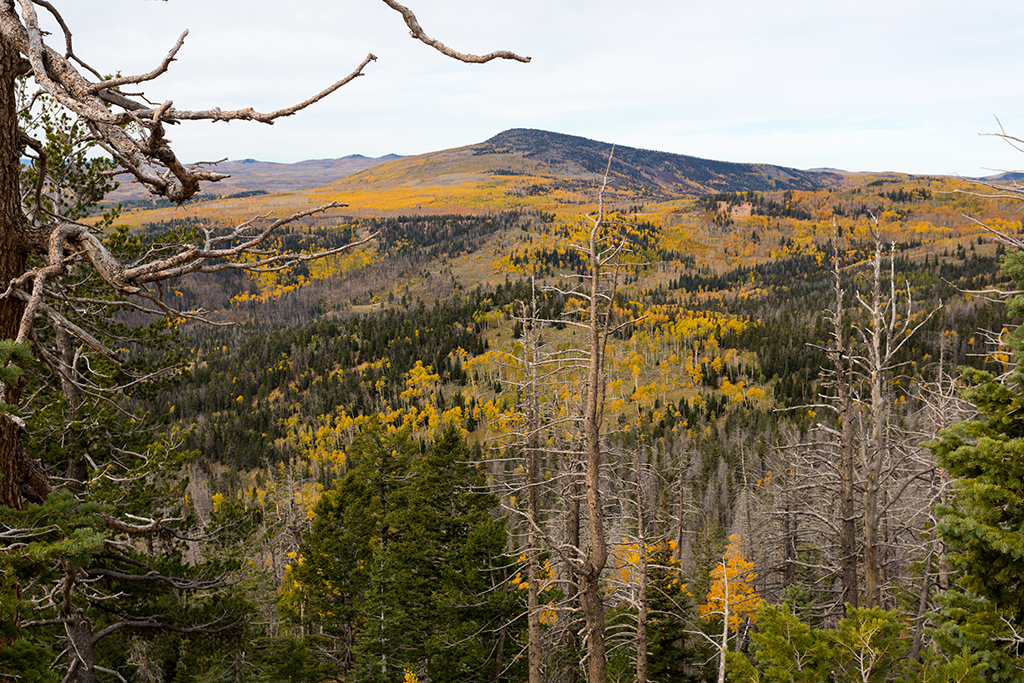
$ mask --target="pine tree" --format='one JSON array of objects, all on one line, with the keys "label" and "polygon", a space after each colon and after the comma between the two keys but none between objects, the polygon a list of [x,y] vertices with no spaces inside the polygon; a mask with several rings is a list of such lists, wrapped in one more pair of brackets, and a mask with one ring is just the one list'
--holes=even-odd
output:
[{"label": "pine tree", "polygon": [[[1010,373],[1001,378],[985,371],[970,368],[963,370],[964,396],[978,408],[978,418],[956,424],[940,433],[940,439],[930,445],[938,462],[955,479],[954,495],[948,505],[939,508],[942,518],[936,530],[949,548],[951,567],[958,571],[957,583],[966,593],[952,591],[943,599],[942,620],[936,639],[954,652],[961,648],[981,655],[995,680],[1018,676],[1024,669],[1024,658],[1019,657],[1014,642],[1024,622],[1024,390],[1024,368],[1020,365],[1024,333],[1019,327],[1008,337],[1015,363]],[[1002,269],[1020,285],[1024,282],[1024,255],[1019,251],[1006,256]],[[1019,317],[1024,309],[1024,296],[1018,295],[1010,301],[1010,314]]]},{"label": "pine tree", "polygon": [[492,514],[497,501],[481,492],[484,482],[482,469],[471,463],[471,454],[458,428],[449,425],[422,454],[407,430],[391,431],[376,418],[365,425],[348,452],[347,473],[319,501],[311,531],[304,536],[292,575],[299,587],[296,617],[333,639],[336,669],[352,674],[353,680],[398,683],[408,671],[425,671],[431,681],[494,681],[516,675],[513,663],[518,633],[509,625],[521,608],[518,596],[494,588],[506,584],[504,573],[512,561],[507,557],[504,521]]}]

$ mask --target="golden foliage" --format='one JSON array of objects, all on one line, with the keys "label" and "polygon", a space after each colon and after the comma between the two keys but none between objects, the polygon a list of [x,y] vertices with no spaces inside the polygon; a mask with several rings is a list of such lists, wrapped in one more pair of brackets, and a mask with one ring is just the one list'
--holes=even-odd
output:
[{"label": "golden foliage", "polygon": [[739,535],[735,534],[729,537],[730,542],[722,560],[711,572],[712,583],[706,597],[706,603],[698,607],[698,615],[705,621],[709,622],[728,614],[729,629],[735,631],[746,622],[754,623],[756,619],[756,610],[763,600],[751,586],[758,576],[753,571],[753,563],[747,560],[742,554]]}]

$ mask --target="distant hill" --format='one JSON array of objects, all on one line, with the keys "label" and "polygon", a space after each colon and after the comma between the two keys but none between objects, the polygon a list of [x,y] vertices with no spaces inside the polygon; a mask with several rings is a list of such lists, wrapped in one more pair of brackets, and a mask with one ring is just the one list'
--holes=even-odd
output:
[{"label": "distant hill", "polygon": [[[592,181],[602,177],[613,145],[581,137],[532,129],[510,129],[482,143],[399,159],[350,176],[335,185],[335,189],[382,187],[425,183],[447,185],[493,175],[528,175]],[[847,185],[844,175],[832,172],[800,170],[767,164],[722,162],[678,154],[616,146],[610,182],[615,189],[648,198],[667,197],[683,194],[709,194],[752,190],[761,191],[795,189],[806,190]]]},{"label": "distant hill", "polygon": [[[352,216],[438,214],[530,209],[548,211],[572,210],[595,200],[613,144],[541,130],[511,129],[477,144],[411,156],[391,155],[374,159],[358,156],[284,164],[247,160],[223,162],[218,168],[232,177],[210,185],[190,203],[194,213],[236,218],[250,214],[259,195],[278,194],[272,203],[275,211],[286,212],[306,208],[309,203],[345,202]],[[801,170],[769,164],[724,162],[671,153],[616,145],[606,199],[619,210],[721,193],[845,188],[851,185],[853,175],[823,170]],[[180,218],[186,208],[150,201],[137,184],[128,184],[107,199],[122,202],[138,221]]]},{"label": "distant hill", "polygon": [[[232,176],[217,183],[204,185],[203,195],[224,195],[242,192],[263,191],[270,193],[323,187],[349,175],[403,157],[393,154],[373,158],[355,154],[336,159],[309,160],[295,163],[276,163],[250,159],[225,161],[217,164],[216,170]],[[107,197],[107,201],[126,201],[148,199],[150,195],[140,184],[130,182],[130,176],[119,177],[123,185]]]},{"label": "distant hill", "polygon": [[1018,171],[1012,171],[1010,172],[1003,172],[985,177],[978,179],[989,182],[1008,182],[1019,183],[1024,180],[1024,172]]}]

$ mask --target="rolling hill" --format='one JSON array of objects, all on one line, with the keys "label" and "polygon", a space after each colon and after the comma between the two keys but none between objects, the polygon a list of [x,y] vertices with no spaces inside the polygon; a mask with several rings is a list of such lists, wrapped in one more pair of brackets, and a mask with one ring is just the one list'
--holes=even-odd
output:
[{"label": "rolling hill", "polygon": [[[276,163],[249,159],[225,161],[217,164],[217,170],[231,175],[218,183],[205,186],[203,195],[219,195],[260,191],[271,193],[322,187],[349,175],[393,160],[400,159],[399,155],[391,154],[375,158],[355,154],[335,159],[308,160],[295,163]],[[140,184],[131,182],[128,175],[118,178],[123,184],[108,196],[108,201],[131,201],[149,199],[149,194]]]},{"label": "rolling hill", "polygon": [[[335,184],[335,188],[393,187],[397,185],[434,184],[442,185],[490,176],[535,176],[558,179],[557,187],[573,186],[584,180],[589,185],[603,176],[613,144],[554,132],[526,129],[510,129],[482,143],[399,159],[347,177]],[[683,194],[696,195],[741,191],[806,190],[846,185],[844,176],[835,172],[807,171],[766,164],[724,162],[671,153],[616,146],[612,163],[610,183],[615,190],[649,198],[666,199]]]},{"label": "rolling hill", "polygon": [[[360,156],[280,165],[250,160],[224,163],[220,169],[235,175],[208,188],[197,199],[209,205],[199,208],[162,206],[136,202],[124,219],[131,224],[182,217],[196,212],[234,217],[252,213],[252,193],[274,195],[260,198],[260,208],[281,216],[313,203],[344,202],[353,216],[467,213],[509,210],[572,211],[594,202],[613,144],[541,130],[511,129],[477,144],[412,156],[370,159]],[[725,162],[616,145],[606,199],[619,209],[639,205],[648,206],[706,195],[746,191],[811,190],[848,187],[851,176],[829,171],[807,171],[767,164]],[[116,201],[130,199],[122,190],[110,198]]]}]

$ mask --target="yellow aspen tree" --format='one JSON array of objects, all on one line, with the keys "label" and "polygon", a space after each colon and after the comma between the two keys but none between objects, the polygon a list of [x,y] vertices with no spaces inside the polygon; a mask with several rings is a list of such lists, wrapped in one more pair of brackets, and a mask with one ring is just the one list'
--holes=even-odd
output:
[{"label": "yellow aspen tree", "polygon": [[729,634],[738,630],[743,624],[756,622],[756,610],[763,600],[756,592],[751,584],[758,576],[753,571],[753,563],[747,560],[742,553],[739,534],[735,534],[729,537],[729,543],[722,560],[711,572],[712,583],[706,597],[706,603],[698,608],[698,614],[706,623],[722,618],[722,632],[720,642],[714,644],[719,650],[719,664],[718,683],[725,683],[725,665]]}]

